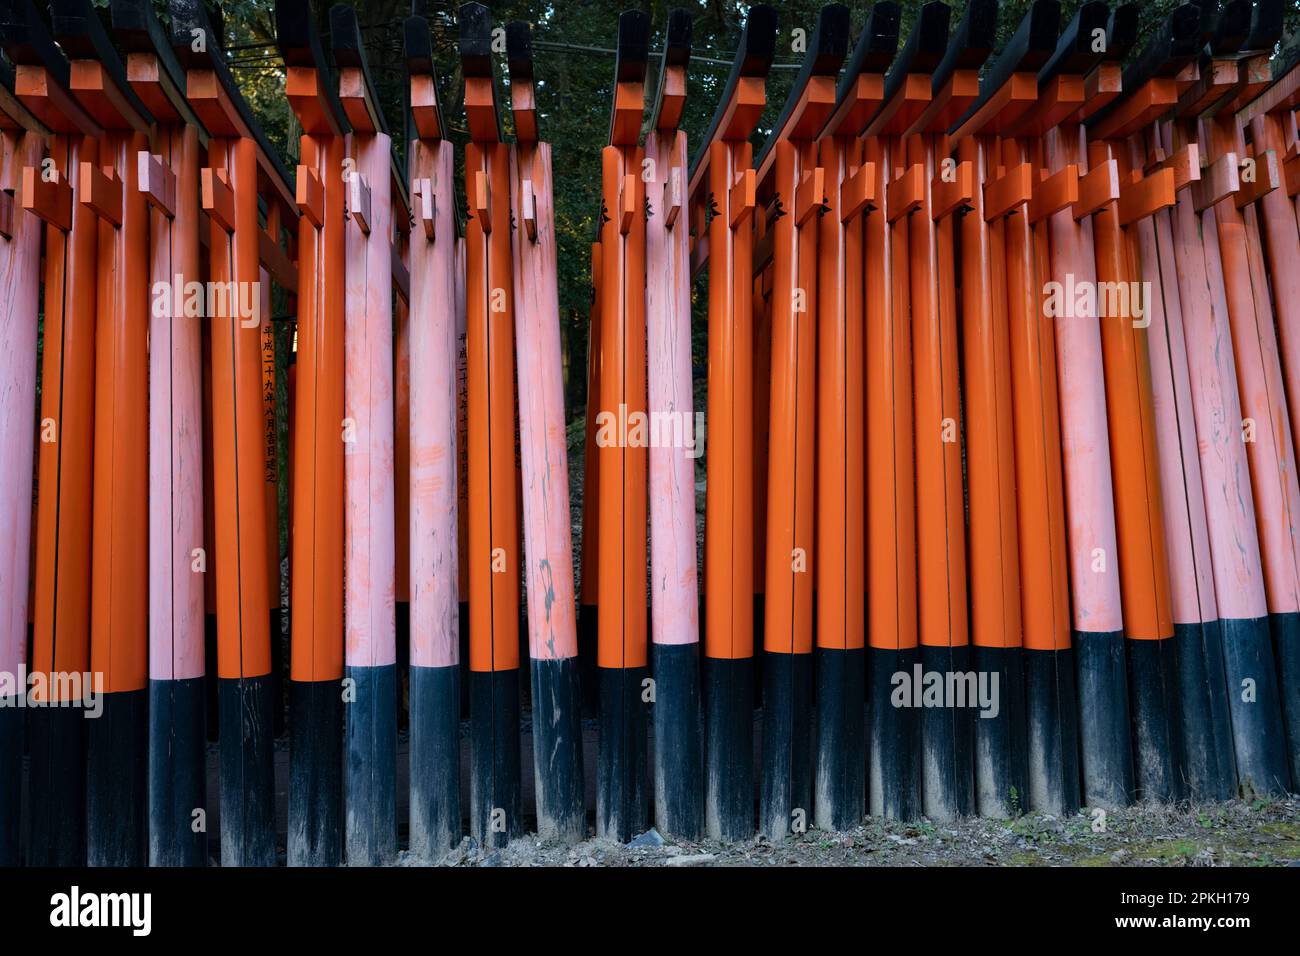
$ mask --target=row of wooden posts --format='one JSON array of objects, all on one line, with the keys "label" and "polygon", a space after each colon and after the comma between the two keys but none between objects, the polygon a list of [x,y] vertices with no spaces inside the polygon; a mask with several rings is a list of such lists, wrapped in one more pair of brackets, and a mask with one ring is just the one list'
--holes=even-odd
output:
[{"label": "row of wooden posts", "polygon": [[[287,98],[302,130],[297,169],[285,169],[240,93],[201,0],[172,0],[166,28],[148,0],[110,0],[108,28],[87,0],[1,2],[0,260],[0,863],[202,865],[216,812],[223,865],[272,865],[278,860],[274,740],[279,704],[281,458],[289,478],[286,860],[292,865],[391,864],[401,846],[431,862],[469,835],[497,846],[534,828],[549,839],[588,835],[587,777],[594,778],[595,833],[625,841],[653,823],[669,836],[735,839],[855,827],[865,815],[936,819],[1286,792],[1300,785],[1300,489],[1291,421],[1300,421],[1300,68],[1271,62],[1282,32],[1281,0],[1180,5],[1139,48],[1137,6],[1088,1],[1065,23],[1057,0],[1036,0],[999,51],[997,0],[925,3],[901,44],[899,7],[881,0],[856,32],[845,6],[823,7],[784,108],[760,148],[753,145],[781,32],[774,8],[752,5],[712,123],[696,145],[680,129],[691,53],[691,16],[621,15],[593,270],[579,590],[575,590],[550,149],[535,92],[529,24],[496,25],[486,5],[465,3],[457,20],[467,133],[461,186],[422,4],[403,25],[410,88],[404,165],[378,101],[353,8],[331,9],[327,55],[308,0],[278,0],[274,9]],[[708,374],[703,585],[698,585],[691,287],[707,267]],[[289,365],[289,445],[279,440],[277,365]],[[209,704],[218,724],[217,801],[207,795]],[[504,137],[496,89],[504,52],[514,139]],[[522,767],[521,700],[530,701],[532,788]],[[639,414],[674,438],[633,439]],[[584,714],[596,717],[595,760],[584,749]]]}]

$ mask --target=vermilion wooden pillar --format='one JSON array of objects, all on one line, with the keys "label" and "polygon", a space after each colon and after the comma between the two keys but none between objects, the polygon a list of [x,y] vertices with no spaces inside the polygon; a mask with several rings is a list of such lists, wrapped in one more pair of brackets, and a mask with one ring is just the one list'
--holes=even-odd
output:
[{"label": "vermilion wooden pillar", "polygon": [[693,161],[690,180],[690,203],[695,234],[693,261],[709,260],[709,353],[707,475],[705,539],[705,656],[703,672],[705,719],[705,823],[710,837],[743,840],[754,833],[753,726],[753,576],[752,279],[752,218],[757,198],[752,146],[747,141],[765,104],[765,80],[775,50],[776,10],[761,3],[751,7],[733,69],[712,124]]},{"label": "vermilion wooden pillar", "polygon": [[913,432],[912,347],[909,318],[908,214],[918,202],[919,174],[908,172],[897,136],[931,99],[931,73],[947,48],[949,8],[938,2],[924,5],[885,81],[881,107],[873,113],[863,135],[863,161],[872,168],[874,207],[865,210],[863,254],[864,271],[867,539],[868,804],[871,815],[906,820],[921,814],[921,721],[914,707],[891,704],[896,674],[913,675],[920,661],[917,639],[917,536]]},{"label": "vermilion wooden pillar", "polygon": [[[259,221],[259,198],[281,207],[281,217],[293,215],[286,173],[272,157],[268,145],[248,113],[202,9],[178,2],[172,9],[172,47],[187,67],[187,98],[210,134],[206,166],[200,170],[201,204],[210,222],[210,281],[227,284],[231,294],[210,301],[214,521],[220,730],[221,854],[223,865],[273,865],[275,858],[273,811],[271,607],[266,478],[266,410],[263,393],[262,267],[284,286],[296,284],[292,267],[278,246],[270,245]],[[202,30],[207,41],[202,51],[194,50],[194,30]]]},{"label": "vermilion wooden pillar", "polygon": [[278,45],[287,65],[286,94],[303,130],[300,142],[300,161],[295,174],[298,258],[297,365],[292,443],[291,639],[289,699],[290,765],[287,854],[289,865],[337,865],[343,861],[343,752],[339,729],[343,724],[344,592],[345,328],[346,279],[344,206],[345,119],[306,3],[280,1],[276,7]]},{"label": "vermilion wooden pillar", "polygon": [[138,153],[147,146],[152,117],[129,88],[123,67],[87,0],[62,0],[51,7],[54,36],[71,56],[70,91],[78,103],[104,128],[96,160],[77,163],[78,202],[97,216],[97,245],[94,482],[92,519],[90,668],[103,693],[102,714],[88,726],[87,799],[87,856],[89,865],[142,865],[146,857],[146,819],[148,627],[148,522],[139,519],[148,512],[149,388],[148,364],[150,297],[148,204],[139,186]]},{"label": "vermilion wooden pillar", "polygon": [[94,210],[81,202],[80,163],[98,161],[102,127],[69,96],[70,69],[28,2],[11,9],[12,20],[5,24],[5,48],[16,61],[15,94],[52,133],[45,157],[22,170],[22,206],[45,221],[43,362],[38,440],[38,479],[32,657],[29,666],[37,686],[34,699],[52,705],[30,712],[28,729],[30,826],[26,861],[31,865],[85,865],[85,691],[103,690],[81,685],[89,678],[91,586],[90,580],[97,271],[97,225]]},{"label": "vermilion wooden pillar", "polygon": [[482,846],[501,846],[522,832],[520,781],[519,705],[519,543],[514,424],[514,313],[510,226],[509,149],[501,139],[493,78],[491,16],[487,6],[468,2],[459,11],[461,60],[467,80],[466,109],[471,138],[465,157],[466,192],[470,209],[466,230],[467,396],[469,534],[466,554],[469,587],[471,755],[471,834]]},{"label": "vermilion wooden pillar", "polygon": [[643,109],[649,18],[638,10],[620,15],[615,89],[608,144],[602,151],[601,272],[601,374],[596,439],[599,468],[599,615],[598,668],[600,741],[597,768],[597,834],[625,842],[644,829],[648,818],[645,681],[648,676],[646,531],[647,515],[647,447],[633,435],[634,416],[644,416],[647,407],[645,299],[645,183],[641,174],[643,153],[638,144]]}]

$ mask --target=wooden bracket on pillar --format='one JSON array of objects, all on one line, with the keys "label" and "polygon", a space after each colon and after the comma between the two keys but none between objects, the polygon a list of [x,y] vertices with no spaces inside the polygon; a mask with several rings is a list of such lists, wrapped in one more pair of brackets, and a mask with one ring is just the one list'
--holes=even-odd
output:
[{"label": "wooden bracket on pillar", "polygon": [[665,217],[665,225],[667,229],[672,230],[681,212],[684,202],[686,172],[679,166],[674,166],[670,171],[670,175],[664,186],[663,204]]},{"label": "wooden bracket on pillar", "polygon": [[1235,152],[1229,152],[1207,167],[1203,168],[1201,177],[1191,185],[1194,210],[1199,213],[1204,211],[1241,188],[1239,158]]},{"label": "wooden bracket on pillar", "polygon": [[23,168],[22,189],[22,207],[32,212],[47,223],[67,233],[71,228],[72,214],[72,190],[68,179],[56,170],[54,180],[45,180],[39,167],[27,166]]},{"label": "wooden bracket on pillar", "polygon": [[931,218],[937,221],[950,214],[963,205],[969,205],[974,199],[974,176],[972,163],[968,160],[955,164],[952,179],[945,179],[943,172],[931,182]]},{"label": "wooden bracket on pillar", "polygon": [[485,170],[474,170],[472,194],[469,198],[472,214],[477,218],[484,233],[490,234],[492,230],[491,203],[491,190]]},{"label": "wooden bracket on pillar", "polygon": [[736,229],[749,216],[753,213],[756,206],[756,172],[753,168],[744,170],[731,188],[729,200],[730,224],[731,228]]},{"label": "wooden bracket on pillar", "polygon": [[1080,220],[1100,210],[1108,203],[1119,199],[1119,179],[1117,162],[1112,159],[1096,165],[1079,179],[1079,197],[1073,204],[1072,215],[1075,220]]},{"label": "wooden bracket on pillar", "polygon": [[324,189],[315,168],[299,164],[297,167],[295,179],[296,204],[300,212],[318,229],[323,227],[325,217],[324,208]]},{"label": "wooden bracket on pillar", "polygon": [[826,191],[825,186],[825,168],[818,166],[806,174],[796,190],[794,212],[796,225],[801,226],[813,215],[825,208]]},{"label": "wooden bracket on pillar", "polygon": [[215,223],[227,233],[233,233],[235,226],[234,200],[233,193],[226,180],[225,171],[205,166],[200,172],[201,206]]},{"label": "wooden bracket on pillar", "polygon": [[1252,178],[1241,177],[1241,187],[1234,198],[1235,205],[1240,208],[1257,201],[1269,192],[1281,185],[1282,179],[1280,166],[1276,152],[1272,150],[1267,150],[1254,157],[1254,170]]},{"label": "wooden bracket on pillar", "polygon": [[160,156],[152,155],[146,151],[138,151],[137,156],[137,174],[139,191],[145,194],[148,203],[169,219],[175,217],[176,176],[169,166],[163,162]]},{"label": "wooden bracket on pillar", "polygon": [[1028,208],[1028,217],[1031,224],[1037,223],[1059,211],[1069,207],[1078,201],[1080,193],[1080,179],[1077,165],[1069,164],[1054,174],[1040,180],[1034,189]]},{"label": "wooden bracket on pillar", "polygon": [[887,188],[888,216],[889,222],[894,222],[921,207],[924,201],[924,170],[920,164],[914,164],[906,168],[903,174],[890,182]]},{"label": "wooden bracket on pillar", "polygon": [[1171,156],[1160,158],[1156,164],[1146,170],[1148,174],[1158,170],[1168,169],[1173,171],[1175,192],[1180,191],[1201,178],[1201,167],[1199,145],[1195,143],[1188,143]]},{"label": "wooden bracket on pillar", "polygon": [[436,203],[431,178],[416,179],[412,200],[416,218],[423,229],[427,239],[431,241],[435,239],[436,213]]},{"label": "wooden bracket on pillar", "polygon": [[876,168],[874,163],[868,162],[853,170],[841,186],[841,222],[848,222],[857,216],[863,214],[875,202],[875,178]]},{"label": "wooden bracket on pillar", "polygon": [[538,233],[537,226],[536,196],[532,180],[525,178],[521,184],[521,218],[525,233],[530,242],[536,242]]},{"label": "wooden bracket on pillar", "polygon": [[1135,171],[1133,181],[1121,186],[1117,210],[1120,226],[1127,226],[1151,215],[1161,209],[1176,205],[1175,173],[1173,168],[1163,168],[1145,176]]},{"label": "wooden bracket on pillar", "polygon": [[101,168],[90,162],[80,162],[79,167],[79,202],[89,207],[101,218],[115,226],[120,226],[122,221],[123,197],[122,182],[113,167],[108,166]]},{"label": "wooden bracket on pillar", "polygon": [[1033,170],[1031,164],[1024,162],[1007,171],[997,179],[983,186],[984,212],[985,220],[990,222],[1009,214],[1019,207],[1031,202],[1033,194]]},{"label": "wooden bracket on pillar", "polygon": [[359,171],[353,170],[348,176],[347,205],[346,211],[349,218],[355,220],[365,236],[370,234],[371,210],[371,188],[365,177]]}]

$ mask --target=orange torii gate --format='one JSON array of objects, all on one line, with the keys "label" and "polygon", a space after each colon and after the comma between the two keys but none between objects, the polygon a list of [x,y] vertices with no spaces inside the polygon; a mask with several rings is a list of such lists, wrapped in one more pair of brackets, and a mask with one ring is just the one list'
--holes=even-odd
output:
[{"label": "orange torii gate", "polygon": [[654,787],[655,823],[660,832],[693,839],[703,833],[702,740],[700,721],[698,577],[697,573],[694,464],[705,437],[695,425],[692,379],[689,227],[683,214],[687,187],[687,136],[679,127],[685,103],[687,70],[691,49],[691,15],[683,9],[669,13],[654,106],[644,148],[647,193],[645,305],[648,409],[653,423],[656,415],[671,428],[670,438],[650,442],[648,470],[650,550],[651,671],[654,679]]},{"label": "orange torii gate", "polygon": [[[833,486],[846,470],[830,468],[825,497],[815,495],[816,454],[852,456],[843,442],[823,448],[818,441],[816,407],[821,386],[834,390],[849,383],[837,370],[818,377],[818,344],[827,347],[826,364],[835,369],[833,351],[845,343],[833,333],[818,338],[818,233],[829,191],[818,153],[817,135],[836,106],[836,79],[849,45],[849,10],[840,4],[823,6],[801,68],[773,130],[756,158],[756,196],[764,228],[752,260],[756,276],[769,270],[771,344],[766,499],[757,506],[766,509],[763,588],[763,719],[759,829],[771,839],[802,829],[813,805],[813,778],[825,784],[841,776],[827,767],[813,775],[811,704],[813,697],[813,572],[822,573],[822,546],[827,548],[830,569],[818,598],[827,605],[820,625],[831,631],[863,633],[860,611],[856,628],[847,625],[847,596],[860,610],[864,593],[863,582],[851,583],[851,560],[841,546],[846,535],[865,533],[865,520],[854,526]],[[839,686],[849,673],[828,661],[818,677],[827,677],[826,693],[817,697],[834,726],[819,741],[849,729],[833,720],[847,696],[860,709],[863,693]],[[814,561],[814,502],[839,508],[834,531],[819,539]],[[852,753],[855,735],[835,739],[840,753]],[[863,436],[859,426],[849,444]],[[858,772],[859,794],[864,775]]]},{"label": "orange torii gate", "polygon": [[115,0],[111,6],[113,30],[127,51],[127,81],[156,120],[147,150],[136,153],[137,187],[149,202],[151,302],[149,336],[149,796],[148,809],[150,865],[198,865],[206,860],[205,833],[194,826],[194,812],[205,808],[204,570],[202,400],[202,319],[185,305],[194,299],[184,293],[200,280],[199,167],[208,136],[184,97],[185,77],[151,5],[143,0]]},{"label": "orange torii gate", "polygon": [[[1300,68],[1293,64],[1274,71],[1278,79],[1258,98],[1238,112],[1237,122],[1249,135],[1248,149],[1257,169],[1277,163],[1280,168],[1279,185],[1255,199],[1255,212],[1267,254],[1267,274],[1277,315],[1276,323],[1294,448],[1300,414],[1300,319],[1295,311],[1300,305],[1300,237],[1296,228],[1300,218],[1300,161],[1300,139],[1297,135],[1295,109],[1300,103]],[[1273,643],[1293,788],[1300,779],[1300,634],[1294,613],[1275,611]]]},{"label": "orange torii gate", "polygon": [[[823,175],[824,195],[817,217],[817,394],[816,531],[817,631],[814,658],[817,741],[813,794],[815,821],[824,830],[856,827],[865,813],[866,747],[862,710],[866,689],[867,556],[866,447],[866,284],[873,268],[866,249],[867,215],[876,210],[876,165],[867,159],[862,132],[884,98],[884,76],[899,47],[899,10],[893,3],[875,4],[835,92],[833,110],[817,135],[817,171]],[[796,190],[796,218],[806,213]]]},{"label": "orange torii gate", "polygon": [[562,364],[551,146],[540,139],[529,23],[513,20],[505,30],[516,143],[510,147],[510,184],[514,293],[518,319],[515,334],[526,594],[530,657],[535,809],[539,836],[576,842],[586,838],[580,695]]},{"label": "orange torii gate", "polygon": [[[960,221],[964,402],[968,488],[972,503],[968,519],[972,662],[977,672],[996,675],[1001,691],[998,713],[975,721],[975,807],[982,816],[1009,816],[1020,810],[1029,794],[1019,551],[1008,299],[1018,295],[1010,287],[1005,244],[1008,212],[1024,216],[1023,204],[1031,195],[1032,181],[1027,164],[1004,172],[995,134],[1007,130],[1038,102],[1039,76],[1050,79],[1064,57],[1075,55],[1080,35],[1091,43],[1093,28],[1105,29],[1106,5],[1087,6],[1058,40],[1060,6],[1053,0],[1036,0],[980,83],[980,97],[957,122],[948,139],[949,164],[962,163],[974,178],[967,214]],[[1035,768],[1056,767],[1036,753]],[[1048,719],[1055,724],[1062,720],[1059,710]],[[1034,746],[1041,747],[1044,738],[1037,734]]]},{"label": "orange torii gate", "polygon": [[867,695],[869,704],[868,803],[871,815],[908,820],[921,813],[920,757],[921,753],[920,719],[913,708],[892,706],[895,673],[911,674],[921,661],[917,642],[916,495],[913,458],[912,347],[907,307],[907,213],[913,205],[918,176],[896,177],[903,163],[892,133],[909,125],[931,99],[931,75],[948,48],[948,6],[938,2],[922,5],[907,40],[888,72],[878,107],[865,131],[863,162],[870,165],[875,208],[866,210],[864,228],[864,271],[867,541]]},{"label": "orange torii gate", "polygon": [[706,495],[703,696],[705,715],[705,824],[710,837],[743,840],[755,832],[753,764],[754,509],[752,324],[753,252],[752,218],[756,202],[756,175],[749,138],[765,106],[765,79],[773,60],[776,31],[776,11],[765,3],[751,6],[731,73],[710,126],[691,164],[688,199],[693,237],[692,272],[709,261],[709,355],[707,481]]},{"label": "orange torii gate", "polygon": [[520,778],[519,702],[519,545],[514,422],[514,289],[511,254],[510,150],[501,137],[492,60],[491,11],[481,3],[466,3],[459,10],[460,52],[466,86],[465,105],[471,141],[466,147],[465,180],[470,214],[466,228],[467,400],[468,472],[469,685],[471,725],[470,835],[484,846],[500,846],[522,833]]},{"label": "orange torii gate", "polygon": [[46,705],[31,713],[29,723],[29,827],[27,860],[30,865],[84,865],[86,858],[85,801],[86,726],[77,704],[97,688],[80,686],[90,675],[91,535],[98,226],[94,209],[83,201],[80,163],[97,164],[102,127],[70,96],[71,70],[30,3],[20,1],[7,9],[3,46],[16,67],[15,92],[19,100],[53,133],[40,163],[23,167],[22,206],[45,222],[44,337],[35,549],[32,672],[36,681],[34,699]]},{"label": "orange torii gate", "polygon": [[172,0],[172,45],[187,70],[187,98],[210,135],[206,165],[200,171],[200,195],[210,223],[209,278],[229,291],[208,304],[211,321],[214,565],[216,576],[220,732],[221,856],[226,865],[273,865],[275,858],[271,738],[273,697],[271,638],[272,608],[272,549],[267,539],[274,524],[268,513],[268,456],[264,378],[265,317],[257,314],[267,303],[261,283],[268,277],[289,290],[297,286],[294,263],[262,224],[259,202],[264,200],[268,227],[283,222],[290,230],[297,214],[288,176],[272,152],[237,89],[201,3],[191,0]]},{"label": "orange torii gate", "polygon": [[646,533],[648,502],[646,488],[648,454],[644,442],[632,441],[634,422],[647,411],[646,304],[646,191],[639,140],[644,104],[644,81],[648,56],[649,16],[633,9],[620,15],[609,145],[602,149],[602,200],[600,226],[600,375],[596,440],[599,463],[599,636],[598,640],[599,736],[596,821],[598,834],[625,842],[645,828],[649,805],[646,790],[646,709],[642,683],[648,675]]},{"label": "orange torii gate", "polygon": [[295,176],[298,223],[298,305],[293,462],[291,577],[290,756],[288,861],[292,865],[335,865],[343,861],[342,745],[336,729],[343,724],[344,600],[345,321],[346,287],[344,167],[347,123],[319,43],[308,2],[280,0],[276,6],[277,44],[286,64],[286,94],[301,126],[300,161]]},{"label": "orange torii gate", "polygon": [[[0,708],[0,866],[16,866],[19,861],[24,720],[18,701],[26,693],[27,639],[32,529],[32,480],[36,433],[32,421],[36,405],[38,309],[42,221],[21,205],[24,168],[38,169],[51,133],[15,95],[15,72],[7,66],[0,67],[0,289],[0,394],[6,397],[0,408],[0,441],[7,452],[0,460],[0,609],[0,669],[13,684],[0,690],[5,705]],[[10,5],[0,16],[0,45],[10,50],[15,28]]]},{"label": "orange torii gate", "polygon": [[410,242],[410,479],[410,812],[409,843],[412,855],[431,862],[458,845],[462,831],[460,790],[461,642],[458,586],[460,574],[458,470],[462,437],[456,434],[461,393],[459,385],[458,288],[463,287],[453,148],[443,116],[428,21],[415,15],[403,24],[414,136],[408,157],[414,222]]}]

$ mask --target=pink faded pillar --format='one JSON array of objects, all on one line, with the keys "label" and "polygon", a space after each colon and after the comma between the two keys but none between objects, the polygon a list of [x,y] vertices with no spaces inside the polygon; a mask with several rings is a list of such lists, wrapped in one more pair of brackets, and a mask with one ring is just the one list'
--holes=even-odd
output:
[{"label": "pink faded pillar", "polygon": [[551,145],[534,142],[510,147],[510,185],[515,228],[512,233],[515,332],[526,595],[532,684],[534,769],[539,834],[576,842],[586,836],[572,542],[554,216]]},{"label": "pink faded pillar", "polygon": [[[11,234],[0,236],[0,478],[0,674],[16,695],[24,693],[31,542],[34,446],[36,435],[36,385],[38,280],[41,268],[40,241],[42,222],[11,195],[0,199],[12,204]],[[23,748],[22,711],[10,705],[0,707],[0,866],[16,866],[19,861],[20,780]],[[0,183],[7,189],[21,188],[22,167],[40,162],[40,143],[36,136],[7,130],[0,133]]]},{"label": "pink faded pillar", "polygon": [[351,699],[345,697],[346,726],[345,791],[345,841],[348,864],[383,865],[396,857],[396,724],[394,405],[393,391],[391,150],[389,137],[382,133],[354,133],[344,151],[356,164],[343,178],[346,209],[345,400],[344,441],[345,675],[351,682]]},{"label": "pink faded pillar", "polygon": [[413,222],[410,234],[410,313],[409,317],[410,407],[409,541],[410,545],[410,848],[416,858],[430,863],[455,846],[461,838],[459,722],[460,718],[459,507],[459,437],[460,381],[464,320],[460,246],[456,235],[454,144],[440,139],[414,141],[410,157]]}]

